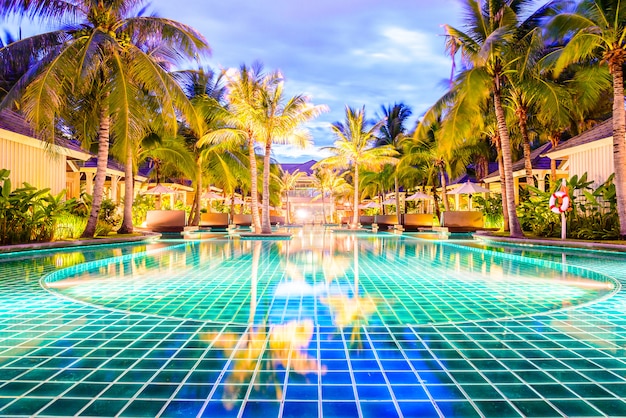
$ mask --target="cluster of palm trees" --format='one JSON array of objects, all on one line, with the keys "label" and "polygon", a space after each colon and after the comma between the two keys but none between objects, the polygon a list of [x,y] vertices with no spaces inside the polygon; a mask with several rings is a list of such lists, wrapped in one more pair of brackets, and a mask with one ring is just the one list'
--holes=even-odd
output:
[{"label": "cluster of palm trees", "polygon": [[[39,22],[60,24],[62,29],[2,44],[0,54],[3,64],[0,70],[3,87],[1,107],[16,106],[42,138],[52,144],[61,133],[79,139],[83,145],[97,144],[97,165],[90,216],[83,237],[94,236],[102,202],[109,154],[113,155],[125,164],[126,179],[133,179],[139,163],[149,155],[153,160],[176,165],[180,173],[195,180],[196,192],[192,222],[198,223],[203,176],[234,194],[235,188],[249,187],[252,197],[252,210],[255,230],[269,233],[270,159],[272,144],[288,142],[299,146],[310,142],[310,135],[301,125],[324,111],[326,107],[312,105],[308,97],[300,95],[287,99],[284,93],[284,80],[279,72],[265,73],[259,65],[217,75],[205,70],[173,71],[183,66],[196,63],[198,68],[210,49],[204,37],[189,26],[167,19],[145,15],[145,2],[141,0],[80,0],[65,2],[46,0],[1,0],[0,16],[4,18],[15,15]],[[132,232],[132,211],[133,181],[125,181],[124,215],[120,232]],[[255,146],[258,142],[264,148],[262,188],[263,220],[259,215],[257,200],[257,166]],[[246,165],[251,175],[247,182],[243,173]]]},{"label": "cluster of palm trees", "polygon": [[518,144],[522,148],[526,170],[526,183],[534,186],[530,163],[530,145],[533,135],[556,146],[563,134],[575,134],[589,126],[588,122],[608,117],[611,84],[613,88],[613,111],[615,175],[621,236],[626,236],[626,156],[623,85],[622,69],[625,55],[626,9],[620,1],[583,0],[578,2],[551,0],[539,8],[531,9],[538,3],[531,1],[464,0],[466,12],[463,29],[446,26],[448,52],[453,56],[461,54],[463,66],[451,81],[450,89],[428,113],[416,132],[417,136],[430,134],[445,144],[444,151],[477,143],[490,141],[496,145],[501,176],[505,222],[512,236],[523,236],[516,212],[512,164],[513,147]]},{"label": "cluster of palm trees", "polygon": [[[194,179],[196,191],[191,223],[200,221],[200,198],[205,183],[215,184],[233,197],[236,189],[250,194],[254,230],[270,233],[269,209],[274,185],[284,192],[292,188],[298,176],[272,173],[271,151],[273,143],[307,144],[312,140],[303,125],[327,109],[312,104],[307,96],[285,97],[283,76],[278,72],[264,72],[260,65],[245,66],[217,74],[207,70],[173,71],[195,61],[199,65],[210,49],[205,39],[191,27],[170,20],[144,15],[143,0],[77,0],[69,2],[46,0],[0,0],[0,17],[17,16],[63,23],[63,29],[0,45],[3,96],[1,106],[17,105],[43,138],[51,142],[60,131],[89,144],[97,144],[98,164],[91,215],[84,236],[93,236],[102,195],[109,152],[125,163],[127,178],[132,178],[140,162],[148,156],[174,164],[185,177]],[[612,114],[614,130],[615,179],[621,235],[626,237],[626,128],[623,87],[623,65],[626,58],[626,9],[619,0],[548,1],[538,9],[532,0],[463,0],[465,15],[463,28],[446,27],[446,50],[452,56],[453,69],[448,91],[424,114],[413,133],[404,126],[412,111],[402,103],[384,107],[376,122],[367,119],[364,108],[346,107],[345,121],[331,125],[337,141],[328,149],[333,155],[316,164],[315,182],[323,199],[351,193],[354,206],[352,224],[358,224],[358,205],[363,196],[374,196],[394,189],[398,211],[400,188],[441,187],[443,206],[449,210],[445,182],[472,163],[479,173],[492,158],[499,162],[505,228],[514,236],[524,235],[516,214],[512,165],[518,153],[525,158],[526,184],[535,185],[530,160],[532,143],[550,141],[555,147],[563,137],[576,134]],[[125,201],[122,233],[132,230],[132,201]],[[125,196],[133,196],[132,182],[126,182]],[[261,161],[257,155],[257,146],[263,149]],[[455,55],[462,57],[458,70]],[[263,166],[260,182],[257,166]]]}]

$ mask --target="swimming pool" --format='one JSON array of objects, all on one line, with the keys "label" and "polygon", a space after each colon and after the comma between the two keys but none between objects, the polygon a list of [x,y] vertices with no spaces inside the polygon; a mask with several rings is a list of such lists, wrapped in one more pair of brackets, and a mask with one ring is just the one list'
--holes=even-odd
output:
[{"label": "swimming pool", "polygon": [[516,251],[487,250],[455,242],[435,242],[391,234],[338,234],[321,229],[296,229],[292,241],[256,241],[227,237],[198,241],[175,241],[0,256],[0,415],[165,416],[607,416],[626,415],[625,301],[622,292],[625,255],[597,252],[565,251],[565,258],[538,249],[530,258]]}]

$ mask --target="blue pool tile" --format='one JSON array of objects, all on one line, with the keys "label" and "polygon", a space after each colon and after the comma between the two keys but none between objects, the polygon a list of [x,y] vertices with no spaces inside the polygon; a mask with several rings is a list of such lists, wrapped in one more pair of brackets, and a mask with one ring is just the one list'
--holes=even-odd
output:
[{"label": "blue pool tile", "polygon": [[325,418],[355,418],[359,417],[358,407],[356,403],[352,402],[322,402],[322,413]]},{"label": "blue pool tile", "polygon": [[365,401],[360,403],[360,407],[364,418],[378,418],[382,417],[389,418],[398,417],[400,416],[393,402],[369,402]]},{"label": "blue pool tile", "polygon": [[166,408],[161,415],[163,417],[194,417],[198,415],[205,403],[201,401],[173,401],[168,404]]}]

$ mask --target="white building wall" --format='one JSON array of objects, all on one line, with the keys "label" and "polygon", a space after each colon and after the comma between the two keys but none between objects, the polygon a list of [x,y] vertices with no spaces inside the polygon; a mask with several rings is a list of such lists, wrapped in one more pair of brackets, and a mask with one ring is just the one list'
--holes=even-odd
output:
[{"label": "white building wall", "polygon": [[2,168],[10,170],[10,178],[13,189],[21,187],[25,181],[39,189],[46,188],[50,188],[53,194],[57,194],[66,188],[66,156],[55,153],[51,150],[45,150],[4,138],[0,136],[0,168]]},{"label": "white building wall", "polygon": [[594,180],[593,189],[604,183],[609,176],[614,172],[613,154],[612,145],[603,145],[603,146],[572,153],[569,158],[569,178],[575,175],[582,176],[586,171],[588,180]]}]

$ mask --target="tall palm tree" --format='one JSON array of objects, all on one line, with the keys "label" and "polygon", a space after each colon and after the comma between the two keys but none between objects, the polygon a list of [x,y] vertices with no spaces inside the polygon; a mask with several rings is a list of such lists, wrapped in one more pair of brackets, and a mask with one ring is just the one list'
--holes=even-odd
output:
[{"label": "tall palm tree", "polygon": [[[19,101],[24,115],[45,140],[52,142],[59,114],[68,104],[67,97],[88,95],[94,99],[90,104],[97,119],[98,159],[91,213],[83,236],[90,237],[94,235],[105,183],[110,138],[122,142],[145,135],[147,130],[143,118],[140,92],[149,92],[160,99],[160,119],[170,133],[175,134],[179,111],[193,119],[193,112],[183,92],[167,71],[167,67],[210,51],[206,42],[200,34],[190,27],[168,19],[141,15],[144,5],[144,0],[121,0],[108,2],[85,0],[62,2],[47,0],[0,0],[0,17],[5,18],[13,14],[61,25],[62,29],[34,36],[1,49],[0,56],[4,62],[18,56],[35,56],[39,58],[35,65],[24,75],[5,97],[0,106],[7,106]],[[151,54],[156,43],[161,53],[155,55]]]},{"label": "tall palm tree", "polygon": [[352,183],[354,188],[353,203],[353,217],[351,225],[355,228],[358,223],[359,189],[359,169],[379,169],[388,164],[396,164],[398,152],[388,145],[378,147],[374,146],[378,132],[384,121],[376,123],[368,122],[365,116],[365,108],[356,109],[346,106],[345,111],[346,115],[345,122],[336,122],[332,124],[332,130],[337,139],[332,147],[323,148],[335,154],[320,161],[319,165],[338,168],[353,169]]},{"label": "tall palm tree", "polygon": [[351,189],[345,178],[346,173],[330,167],[325,167],[318,162],[313,167],[314,171],[313,180],[314,187],[320,191],[319,197],[322,201],[324,222],[327,222],[325,210],[325,198],[328,193],[330,201],[329,203],[330,211],[330,224],[335,221],[335,198],[348,195]]},{"label": "tall palm tree", "polygon": [[281,192],[285,194],[286,211],[286,215],[285,220],[286,224],[291,224],[290,213],[290,209],[289,192],[294,189],[297,183],[306,173],[296,170],[292,172],[282,171],[281,169],[281,174],[278,180]]},{"label": "tall palm tree", "polygon": [[[403,143],[407,138],[407,130],[405,125],[412,112],[410,108],[403,103],[397,103],[392,106],[390,105],[382,107],[383,117],[385,121],[380,130],[380,135],[375,146],[386,145],[391,145],[399,154],[401,159],[403,147]],[[398,217],[398,222],[402,222],[400,210],[400,202],[399,165],[394,165],[394,186],[396,205],[396,213]]]},{"label": "tall palm tree", "polygon": [[[504,169],[506,173],[504,184],[508,201],[510,236],[520,238],[523,234],[516,212],[514,201],[514,187],[512,166],[511,143],[502,102],[502,95],[509,71],[513,71],[513,65],[519,58],[514,48],[519,26],[528,23],[520,20],[520,13],[534,2],[527,0],[508,1],[494,0],[464,0],[465,11],[465,32],[445,24],[448,41],[448,50],[454,53],[460,52],[469,67],[464,77],[464,81],[472,83],[475,89],[473,94],[478,97],[484,97],[485,91],[491,96],[496,117],[503,155]],[[475,103],[479,104],[478,98],[471,98]]]}]

